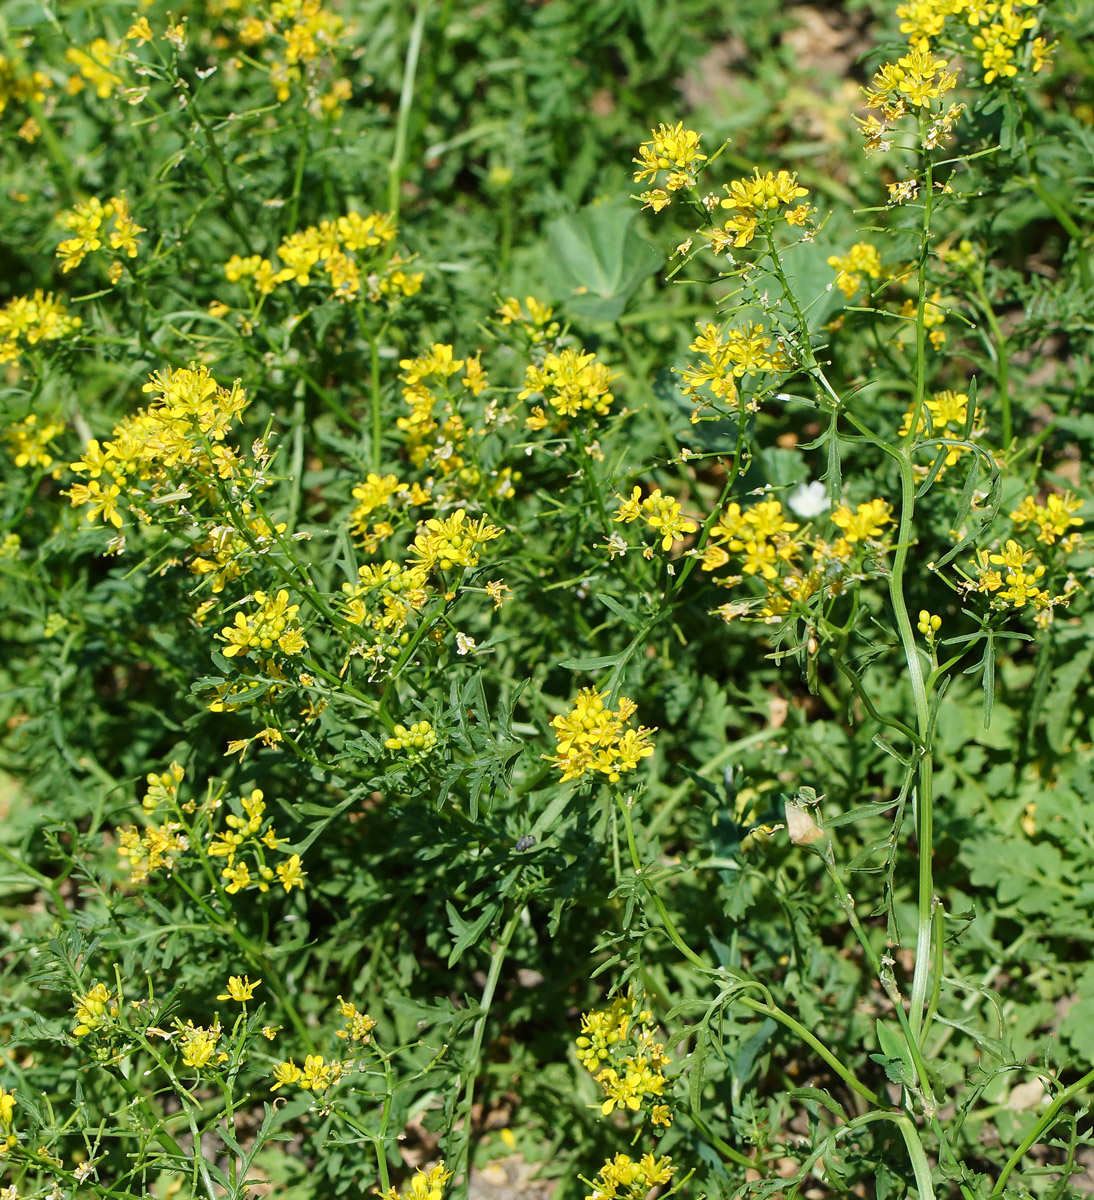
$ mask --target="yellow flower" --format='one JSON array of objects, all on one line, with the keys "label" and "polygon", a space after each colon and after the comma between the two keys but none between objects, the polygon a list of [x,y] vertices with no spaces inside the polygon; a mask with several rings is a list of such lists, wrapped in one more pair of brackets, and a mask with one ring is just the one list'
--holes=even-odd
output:
[{"label": "yellow flower", "polygon": [[593,1189],[585,1200],[642,1200],[652,1189],[668,1182],[675,1170],[670,1157],[655,1158],[649,1152],[636,1161],[626,1154],[619,1153],[603,1165],[592,1185]]},{"label": "yellow flower", "polygon": [[180,1045],[182,1049],[182,1060],[185,1066],[201,1069],[211,1062],[216,1051],[216,1045],[221,1033],[219,1024],[209,1027],[194,1026],[190,1020],[184,1026],[180,1026]]},{"label": "yellow flower", "polygon": [[276,865],[276,876],[287,894],[294,886],[303,890],[303,881],[307,873],[302,870],[302,860],[298,854],[293,854],[287,861]]},{"label": "yellow flower", "polygon": [[[640,183],[647,178],[653,178],[661,171],[669,172],[666,184],[668,191],[676,191],[696,183],[694,167],[708,157],[700,152],[700,135],[693,130],[685,129],[681,121],[674,126],[659,124],[656,130],[651,130],[651,140],[640,145],[638,158],[632,159],[639,169],[634,172],[634,182]],[[655,211],[661,211],[655,204]]]},{"label": "yellow flower", "polygon": [[261,979],[251,983],[248,977],[231,976],[227,985],[227,992],[218,995],[217,1000],[225,1000],[229,999],[243,1003],[253,998],[254,989],[262,983]]},{"label": "yellow flower", "polygon": [[119,1009],[116,999],[103,983],[98,983],[92,987],[90,991],[82,996],[75,996],[77,1026],[73,1030],[73,1036],[79,1038],[93,1032],[98,1032],[109,1027],[117,1017]]},{"label": "yellow flower", "polygon": [[518,395],[518,399],[526,399],[534,395],[542,395],[550,406],[562,417],[572,417],[583,411],[605,416],[614,400],[609,388],[613,376],[605,364],[597,362],[595,354],[568,347],[559,352],[547,354],[542,365],[531,364],[527,367],[523,389]]},{"label": "yellow flower", "polygon": [[380,1194],[380,1200],[442,1200],[444,1187],[453,1174],[446,1169],[444,1161],[442,1159],[437,1165],[427,1170],[418,1169],[406,1187],[400,1192],[393,1186]]},{"label": "yellow flower", "polygon": [[284,1086],[291,1086],[297,1083],[302,1077],[301,1069],[295,1063],[292,1058],[276,1065],[273,1070],[273,1074],[275,1081],[270,1090],[275,1091]]},{"label": "yellow flower", "polygon": [[876,499],[859,505],[854,513],[845,505],[840,505],[832,515],[832,522],[842,530],[847,541],[851,543],[881,536],[886,524],[892,523],[891,506],[883,499]]},{"label": "yellow flower", "polygon": [[31,413],[22,421],[12,426],[5,432],[16,467],[36,467],[49,468],[55,461],[49,451],[50,443],[64,431],[65,426],[63,422],[48,419],[39,426],[37,414]]},{"label": "yellow flower", "polygon": [[861,288],[864,274],[875,280],[880,277],[882,268],[880,256],[876,248],[868,242],[854,244],[845,255],[832,255],[827,260],[827,264],[837,270],[836,286],[842,291],[849,300]]},{"label": "yellow flower", "polygon": [[562,782],[579,779],[589,773],[605,774],[610,782],[618,782],[623,771],[634,769],[640,760],[653,754],[654,748],[649,739],[655,730],[643,726],[635,730],[624,729],[637,709],[632,700],[622,697],[616,712],[605,707],[604,700],[608,693],[599,694],[594,688],[585,688],[579,692],[570,711],[555,717],[551,723],[557,741],[557,754],[549,759],[562,773]]},{"label": "yellow flower", "polygon": [[505,598],[503,593],[512,591],[502,581],[499,580],[486,582],[485,589],[492,600],[495,611],[501,608]]},{"label": "yellow flower", "polygon": [[125,36],[127,40],[134,40],[141,44],[152,41],[154,36],[148,21],[146,17],[140,15],[127,31]]},{"label": "yellow flower", "polygon": [[296,616],[300,606],[288,604],[288,592],[282,588],[273,599],[260,591],[254,593],[253,599],[260,607],[249,616],[241,612],[236,613],[234,625],[223,627],[220,635],[228,644],[223,651],[225,657],[232,657],[243,653],[251,655],[255,652],[268,652],[276,645],[287,655],[297,655],[308,647]]}]

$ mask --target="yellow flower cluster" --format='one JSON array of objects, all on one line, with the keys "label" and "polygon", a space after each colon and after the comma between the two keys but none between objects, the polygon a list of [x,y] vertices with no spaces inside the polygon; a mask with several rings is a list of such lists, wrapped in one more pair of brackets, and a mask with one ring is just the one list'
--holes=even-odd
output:
[{"label": "yellow flower cluster", "polygon": [[443,1159],[427,1170],[418,1169],[407,1185],[401,1192],[393,1186],[380,1193],[380,1200],[442,1200],[444,1187],[452,1176],[452,1172],[447,1170]]},{"label": "yellow flower cluster", "polygon": [[516,297],[508,297],[496,311],[502,325],[518,325],[528,339],[530,344],[539,345],[546,341],[552,341],[558,336],[560,329],[559,323],[553,319],[553,309],[532,296],[526,296],[523,307]]},{"label": "yellow flower cluster", "polygon": [[1033,550],[1025,550],[1015,539],[1008,539],[1002,551],[994,554],[987,551],[977,552],[977,590],[992,597],[993,607],[1023,608],[1028,602],[1042,611],[1064,597],[1052,598],[1049,592],[1038,585],[1046,570],[1044,565],[1033,561]]},{"label": "yellow flower cluster", "polygon": [[826,263],[837,271],[836,285],[844,294],[848,300],[854,297],[864,284],[864,275],[875,281],[881,277],[882,269],[881,259],[876,247],[869,243],[861,242],[853,245],[846,254],[829,256]]},{"label": "yellow flower cluster", "polygon": [[432,518],[420,524],[411,547],[413,558],[410,565],[428,573],[476,567],[480,560],[479,550],[485,543],[501,536],[504,530],[488,523],[485,517],[469,522],[467,512],[461,508],[446,518]]},{"label": "yellow flower cluster", "polygon": [[116,425],[113,439],[101,444],[93,438],[85,449],[83,459],[71,464],[71,470],[89,477],[89,482],[76,484],[67,493],[74,507],[89,506],[88,520],[98,517],[120,529],[123,521],[118,502],[124,491],[128,503],[145,519],[151,519],[151,510],[145,504],[165,494],[190,496],[189,490],[180,487],[179,477],[184,468],[196,474],[196,487],[207,488],[216,477],[225,480],[241,477],[245,472],[233,451],[222,442],[247,405],[246,394],[236,381],[230,389],[219,386],[204,365],[155,373],[142,389],[159,397],[151,404]]},{"label": "yellow flower cluster", "polygon": [[[883,152],[890,148],[893,124],[908,113],[925,113],[931,117],[924,136],[924,147],[930,149],[939,146],[951,132],[965,106],[961,104],[940,105],[944,95],[956,87],[958,71],[950,69],[945,58],[938,57],[926,46],[913,46],[894,63],[884,64],[874,75],[869,86],[864,88],[868,109],[880,111],[881,120],[872,113],[863,119],[858,118],[867,153]],[[913,197],[901,194],[895,198],[898,203]]]},{"label": "yellow flower cluster", "polygon": [[52,441],[65,430],[64,422],[48,419],[39,426],[37,415],[33,413],[10,427],[4,432],[16,467],[39,467],[46,470],[55,461],[49,451]]},{"label": "yellow flower cluster", "polygon": [[0,365],[17,360],[21,352],[21,344],[32,346],[45,341],[57,341],[74,335],[82,324],[81,318],[69,315],[67,308],[51,294],[36,288],[34,295],[14,297],[0,308]]},{"label": "yellow flower cluster", "polygon": [[[225,858],[226,864],[220,875],[227,881],[225,889],[228,894],[235,894],[252,886],[265,893],[275,879],[288,894],[294,886],[302,889],[306,873],[301,870],[302,860],[298,854],[289,855],[273,869],[265,862],[265,850],[285,856],[284,845],[287,839],[277,837],[274,825],[265,823],[266,808],[263,791],[255,789],[248,795],[241,796],[239,803],[243,814],[230,813],[225,819],[226,829],[215,833],[204,851],[210,857]],[[243,851],[251,851],[252,864],[242,861]]]},{"label": "yellow flower cluster", "polygon": [[325,273],[327,284],[336,298],[347,302],[356,300],[363,292],[374,303],[385,297],[412,296],[420,290],[424,273],[407,273],[402,269],[408,263],[396,253],[388,255],[382,248],[396,237],[398,231],[390,214],[378,212],[363,216],[355,211],[333,220],[326,220],[289,235],[277,246],[277,266],[270,259],[255,255],[244,257],[233,255],[224,266],[224,273],[229,282],[247,282],[260,297],[271,294],[279,285],[290,282],[303,286],[309,285],[317,268]]},{"label": "yellow flower cluster", "polygon": [[[62,271],[66,273],[78,268],[88,254],[103,248],[105,235],[111,249],[131,259],[138,255],[137,235],[145,231],[133,219],[128,200],[123,196],[113,196],[105,204],[96,198],[78,204],[72,209],[61,214],[60,223],[74,235],[61,241],[56,253],[62,264]],[[111,268],[111,281],[116,283],[121,274],[121,264],[116,259]],[[104,226],[111,219],[114,226],[107,236]]]},{"label": "yellow flower cluster", "polygon": [[737,401],[737,380],[748,374],[785,372],[791,368],[792,360],[781,338],[767,332],[761,323],[751,322],[742,327],[724,329],[710,322],[701,326],[699,334],[689,347],[691,351],[701,354],[703,359],[696,364],[690,362],[678,372],[682,380],[681,390],[696,403],[691,417],[693,424],[700,419],[701,410],[709,404],[701,389],[707,389],[712,396],[728,405]]},{"label": "yellow flower cluster", "polygon": [[72,1032],[75,1038],[80,1038],[92,1033],[99,1033],[111,1027],[117,1019],[119,1011],[118,999],[108,990],[105,984],[97,983],[85,995],[74,995],[73,1000],[76,1010],[76,1024]]},{"label": "yellow flower cluster", "polygon": [[413,613],[420,611],[432,593],[428,585],[428,572],[416,567],[406,567],[390,560],[374,565],[364,565],[358,568],[358,583],[344,583],[341,588],[346,598],[344,614],[351,623],[366,626],[377,632],[397,637],[402,635]]},{"label": "yellow flower cluster", "polygon": [[[1080,585],[1074,573],[1068,572],[1061,592],[1055,594],[1042,584],[1049,569],[1036,559],[1034,549],[1026,549],[1017,539],[1009,538],[1000,550],[978,550],[973,565],[976,580],[970,584],[977,592],[989,596],[992,607],[999,610],[1033,608],[1035,624],[1043,628],[1052,622],[1057,606],[1066,606]],[[1049,560],[1055,569],[1063,569],[1065,558],[1084,546],[1084,536],[1077,530],[1085,523],[1076,514],[1082,504],[1069,493],[1050,493],[1042,505],[1030,494],[1009,514],[1018,532],[1036,531],[1036,541],[1049,549]]]},{"label": "yellow flower cluster", "polygon": [[768,220],[782,208],[782,218],[791,226],[804,226],[814,212],[808,204],[795,204],[796,201],[808,195],[808,190],[798,184],[797,175],[780,169],[777,173],[763,172],[756,166],[753,176],[736,180],[723,186],[728,195],[720,201],[721,208],[735,210],[735,214],[720,227],[715,226],[709,233],[711,249],[717,254],[731,247],[742,248],[752,241],[761,222]]},{"label": "yellow flower cluster", "polygon": [[624,697],[620,698],[618,711],[609,709],[603,704],[608,692],[600,694],[593,687],[580,690],[570,711],[552,718],[551,724],[557,741],[557,754],[549,759],[562,773],[562,783],[582,778],[587,774],[598,773],[607,777],[610,782],[618,782],[623,772],[635,769],[641,760],[653,754],[654,748],[650,739],[655,730],[642,726],[637,729],[626,728],[637,709],[633,701]]},{"label": "yellow flower cluster", "polygon": [[366,480],[353,488],[351,494],[357,503],[349,517],[350,531],[362,539],[367,553],[375,553],[383,539],[392,535],[394,528],[387,518],[378,521],[370,520],[377,511],[388,509],[393,497],[398,497],[415,506],[426,503],[430,498],[429,493],[416,484],[410,486],[402,482],[394,475],[380,476],[375,473],[368,473]]},{"label": "yellow flower cluster", "polygon": [[1036,27],[1036,17],[1023,15],[1016,10],[1022,5],[1020,0],[1019,5],[1004,3],[998,6],[993,23],[983,25],[972,38],[973,45],[980,53],[985,83],[992,83],[997,76],[1014,77],[1018,69],[1015,61],[1015,50],[1023,38],[1025,31]]},{"label": "yellow flower cluster", "polygon": [[[266,893],[275,879],[288,893],[294,887],[303,888],[304,872],[299,854],[288,855],[283,848],[287,839],[277,837],[275,827],[264,822],[266,807],[262,790],[256,789],[239,800],[240,815],[232,811],[225,819],[226,829],[213,834],[204,848],[206,856],[227,860],[221,876],[227,881],[226,891],[231,895],[252,886]],[[160,821],[140,830],[132,825],[118,829],[118,855],[129,863],[132,883],[143,883],[157,870],[174,870],[177,857],[193,848],[189,828],[184,822],[185,815],[194,813],[198,807],[192,800],[180,805],[177,795],[184,771],[179,764],[173,762],[165,773],[147,775],[148,789],[142,801],[142,807],[146,815]],[[266,864],[265,850],[281,855],[284,859],[273,868]],[[217,798],[202,807],[209,815],[221,806]],[[251,855],[250,864],[241,860],[245,851]]]},{"label": "yellow flower cluster", "polygon": [[1082,505],[1081,501],[1069,493],[1049,493],[1044,505],[1039,505],[1033,495],[1025,497],[1017,509],[1009,514],[1017,529],[1023,531],[1031,527],[1037,527],[1037,540],[1047,546],[1052,546],[1059,540],[1064,553],[1070,553],[1082,543],[1082,535],[1070,531],[1083,526],[1084,520],[1076,515]]},{"label": "yellow flower cluster", "polygon": [[371,1041],[371,1032],[377,1023],[368,1015],[360,1012],[355,1005],[339,996],[338,1001],[340,1014],[344,1020],[344,1028],[336,1031],[337,1038],[365,1045]]},{"label": "yellow flower cluster", "polygon": [[746,575],[760,574],[767,580],[774,580],[778,574],[777,563],[790,562],[800,553],[799,544],[791,535],[800,528],[798,524],[788,520],[778,500],[760,502],[745,511],[735,501],[725,509],[711,529],[710,538],[702,553],[702,570],[711,572],[730,562],[730,553],[743,555],[742,569]]},{"label": "yellow flower cluster", "polygon": [[223,650],[224,656],[229,658],[241,654],[252,656],[268,653],[276,646],[287,656],[300,655],[308,645],[296,615],[301,607],[297,604],[289,604],[288,590],[282,589],[273,598],[258,590],[252,597],[258,608],[249,615],[237,610],[233,625],[223,627],[220,636],[228,643]]},{"label": "yellow flower cluster", "polygon": [[880,110],[888,121],[895,121],[912,109],[930,108],[932,102],[957,86],[957,71],[949,69],[947,61],[926,49],[912,49],[894,63],[884,64],[874,75],[869,86],[863,89],[866,96],[868,108]]},{"label": "yellow flower cluster", "polygon": [[[964,110],[964,104],[951,103],[943,107],[940,99],[957,86],[957,72],[950,70],[945,59],[938,58],[926,47],[913,46],[903,58],[885,64],[873,77],[869,87],[863,89],[867,108],[878,109],[882,116],[880,120],[871,113],[858,121],[867,154],[875,154],[891,149],[893,124],[909,113],[930,115],[921,140],[925,150],[933,150],[947,139]],[[890,204],[902,204],[915,197],[919,187],[914,180],[902,180],[888,185]]]},{"label": "yellow flower cluster", "polygon": [[631,160],[639,167],[634,173],[634,182],[640,183],[648,178],[655,182],[660,171],[668,172],[663,188],[659,187],[641,194],[638,198],[658,214],[672,201],[669,193],[696,186],[696,167],[708,157],[700,152],[700,135],[693,130],[685,129],[681,121],[672,127],[661,122],[655,130],[651,130],[651,140],[640,145],[638,157]]},{"label": "yellow flower cluster", "polygon": [[13,61],[0,54],[0,116],[5,112],[9,104],[25,105],[29,101],[33,103],[42,103],[45,98],[45,90],[52,86],[52,81],[43,72],[35,70],[24,74]]},{"label": "yellow flower cluster", "polygon": [[390,750],[403,752],[403,757],[412,762],[420,761],[431,753],[437,745],[437,735],[429,721],[412,723],[409,727],[399,724],[394,727],[393,735],[385,740],[385,747]]},{"label": "yellow flower cluster", "polygon": [[798,534],[799,524],[788,519],[779,500],[764,500],[743,511],[737,502],[730,503],[710,529],[710,538],[700,557],[703,571],[712,572],[726,565],[736,556],[739,573],[717,578],[715,582],[724,587],[736,587],[747,576],[763,581],[763,593],[756,601],[744,600],[720,606],[717,611],[726,621],[755,614],[768,621],[780,620],[795,602],[803,602],[823,589],[828,596],[842,593],[860,542],[869,542],[875,551],[886,548],[880,541],[892,520],[891,508],[885,500],[877,499],[858,505],[856,511],[840,504],[830,519],[842,533],[833,542]]},{"label": "yellow flower cluster", "polygon": [[[558,352],[549,352],[541,365],[531,364],[526,369],[524,387],[517,397],[523,400],[536,395],[543,398],[559,417],[566,418],[585,412],[602,416],[607,414],[614,400],[610,387],[613,378],[606,364],[598,362],[594,353],[567,347]],[[543,428],[548,422],[542,407],[536,405],[527,423],[532,428]]]},{"label": "yellow flower cluster", "polygon": [[[971,31],[971,43],[979,55],[985,83],[991,83],[999,76],[1012,77],[1018,73],[1017,52],[1028,31],[1037,28],[1038,18],[1027,10],[1040,8],[1036,0],[943,0],[908,0],[897,7],[901,33],[906,33],[913,48],[927,52],[932,41],[947,35],[952,38],[959,32],[948,19],[955,18],[962,30]],[[1030,42],[1031,65],[1034,71],[1042,70],[1047,63],[1048,48],[1043,37],[1035,37]]]},{"label": "yellow flower cluster", "polygon": [[593,1190],[586,1196],[586,1200],[644,1200],[652,1189],[659,1188],[668,1182],[675,1170],[670,1157],[664,1156],[657,1158],[651,1153],[645,1153],[638,1161],[620,1152],[602,1166],[591,1186]]},{"label": "yellow flower cluster", "polygon": [[328,1090],[343,1078],[346,1070],[344,1064],[336,1060],[327,1063],[322,1055],[307,1055],[303,1067],[296,1066],[293,1057],[274,1066],[272,1073],[275,1081],[270,1090],[275,1091],[284,1086],[296,1086],[303,1090],[318,1094]]},{"label": "yellow flower cluster", "polygon": [[[697,530],[696,523],[684,517],[679,503],[670,497],[664,496],[658,488],[643,498],[641,486],[635,485],[630,498],[623,500],[614,516],[614,521],[629,524],[641,518],[647,526],[655,531],[657,543],[662,551],[670,550],[674,542]],[[642,552],[648,560],[653,557],[655,547],[648,547]]]},{"label": "yellow flower cluster", "polygon": [[160,825],[153,825],[139,831],[136,827],[121,828],[118,832],[118,855],[128,861],[131,883],[138,884],[145,882],[151,874],[163,870],[168,872],[174,869],[177,857],[189,850],[189,840],[180,822],[169,820]]},{"label": "yellow flower cluster", "polygon": [[209,1027],[196,1026],[189,1019],[184,1025],[178,1024],[179,1042],[183,1064],[188,1067],[199,1070],[207,1066],[216,1059],[218,1063],[228,1061],[228,1055],[223,1052],[217,1052],[217,1045],[222,1031],[218,1021]]},{"label": "yellow flower cluster", "polygon": [[927,609],[919,610],[917,625],[917,629],[927,640],[929,645],[933,645],[942,624],[941,616],[931,614]]},{"label": "yellow flower cluster", "polygon": [[14,1091],[8,1092],[0,1087],[0,1157],[17,1145],[17,1136],[14,1131],[14,1111],[17,1104],[17,1099]]},{"label": "yellow flower cluster", "polygon": [[832,522],[841,529],[847,542],[854,543],[878,538],[883,535],[885,526],[893,521],[891,505],[881,499],[875,499],[858,505],[854,513],[845,505],[840,505],[832,515]]},{"label": "yellow flower cluster", "polygon": [[77,93],[90,84],[102,100],[108,98],[122,85],[122,79],[110,69],[121,52],[121,47],[112,44],[105,38],[97,37],[84,49],[74,46],[66,49],[65,59],[77,68],[77,73],[68,78],[67,89],[71,95]]},{"label": "yellow flower cluster", "polygon": [[[128,861],[131,883],[138,884],[145,882],[151,874],[161,870],[170,871],[174,869],[176,857],[189,850],[189,839],[180,820],[167,819],[160,825],[153,824],[142,830],[132,826],[118,829],[118,856]],[[147,815],[152,816],[162,807],[171,810],[171,815],[179,817],[177,801],[179,786],[185,773],[179,763],[172,762],[167,771],[160,774],[150,773],[146,776],[148,788],[142,802],[142,808]]]},{"label": "yellow flower cluster", "polygon": [[[275,0],[266,8],[264,16],[249,12],[236,28],[239,39],[253,53],[259,47],[266,47],[269,76],[279,101],[284,102],[292,93],[293,86],[314,75],[316,61],[323,55],[329,55],[348,31],[342,17],[331,9],[325,8],[319,0]],[[335,96],[346,96],[345,88],[331,88]]]},{"label": "yellow flower cluster", "polygon": [[478,357],[454,358],[452,345],[435,343],[426,352],[413,358],[400,360],[403,399],[410,409],[409,415],[397,419],[396,426],[404,435],[407,456],[415,467],[427,466],[445,477],[460,474],[463,483],[472,484],[478,482],[478,472],[467,464],[464,454],[468,433],[466,422],[459,411],[450,379],[462,372],[461,385],[476,399],[489,384]]},{"label": "yellow flower cluster", "polygon": [[[937,350],[945,344],[947,335],[943,327],[946,319],[946,301],[939,291],[935,291],[924,303],[923,322],[932,346]],[[900,313],[910,323],[906,328],[911,329],[910,322],[915,320],[917,312],[917,302],[910,298],[903,302]]]},{"label": "yellow flower cluster", "polygon": [[[637,1112],[651,1098],[660,1100],[667,1084],[663,1069],[670,1060],[657,1036],[651,1013],[645,1009],[638,1009],[631,997],[617,997],[608,1009],[593,1011],[582,1016],[581,1034],[576,1040],[577,1056],[582,1064],[600,1084],[606,1096],[601,1107],[602,1115],[608,1115],[618,1107]],[[651,1107],[651,1119],[654,1124],[668,1126],[672,1120],[667,1104],[655,1102]]]},{"label": "yellow flower cluster", "polygon": [[[964,393],[956,393],[951,390],[943,390],[926,399],[920,417],[917,432],[929,439],[953,441],[965,439],[965,428],[968,416],[969,396]],[[947,450],[944,467],[953,466],[963,453],[970,452],[967,447],[955,445]],[[901,437],[908,433],[914,413],[914,406],[910,406],[905,413],[899,431]],[[916,469],[925,472],[930,468],[922,466]]]},{"label": "yellow flower cluster", "polygon": [[[215,594],[221,593],[228,582],[240,578],[244,573],[247,561],[251,556],[265,552],[274,543],[274,535],[281,535],[287,527],[285,523],[270,525],[265,518],[246,517],[246,527],[249,532],[249,537],[232,525],[215,525],[207,530],[205,538],[194,546],[194,556],[189,563],[189,570],[196,575],[212,575],[211,591]],[[251,511],[250,503],[243,501],[240,506],[245,515]]]}]

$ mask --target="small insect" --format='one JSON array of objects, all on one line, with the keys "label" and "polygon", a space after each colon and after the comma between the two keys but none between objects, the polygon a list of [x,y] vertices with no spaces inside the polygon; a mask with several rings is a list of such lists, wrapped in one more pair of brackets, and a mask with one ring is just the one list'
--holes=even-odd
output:
[{"label": "small insect", "polygon": [[535,845],[537,839],[532,834],[526,834],[519,838],[515,845],[515,851],[520,852],[527,851]]}]

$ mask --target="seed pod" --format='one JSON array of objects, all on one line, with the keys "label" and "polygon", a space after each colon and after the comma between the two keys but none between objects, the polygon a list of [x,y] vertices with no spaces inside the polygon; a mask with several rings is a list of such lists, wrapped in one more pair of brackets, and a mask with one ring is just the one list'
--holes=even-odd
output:
[{"label": "seed pod", "polygon": [[793,845],[808,845],[825,836],[823,830],[806,809],[788,800],[785,805],[785,817],[788,834]]}]

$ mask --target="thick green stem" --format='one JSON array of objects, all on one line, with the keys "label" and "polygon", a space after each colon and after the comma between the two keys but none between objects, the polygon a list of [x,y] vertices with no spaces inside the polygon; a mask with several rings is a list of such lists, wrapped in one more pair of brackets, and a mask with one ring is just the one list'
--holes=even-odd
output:
[{"label": "thick green stem", "polygon": [[405,60],[393,153],[389,166],[389,209],[393,220],[398,217],[400,202],[400,193],[407,148],[410,115],[412,108],[417,67],[423,38],[426,19],[431,5],[429,0],[421,0],[416,11]]},{"label": "thick green stem", "polygon": [[467,1196],[469,1188],[473,1104],[475,1082],[481,1066],[482,1048],[486,1025],[503,963],[510,943],[520,922],[523,906],[518,904],[504,927],[491,956],[490,966],[480,1002],[480,1014],[474,1026],[466,1071],[464,1077],[465,1092],[462,1098],[462,1127],[459,1151],[455,1157],[457,1164],[456,1173],[460,1179],[453,1200]]},{"label": "thick green stem", "polygon": [[904,1138],[919,1194],[921,1200],[936,1200],[931,1173],[931,1168],[915,1125],[911,1119],[905,1116],[894,1119]]}]

